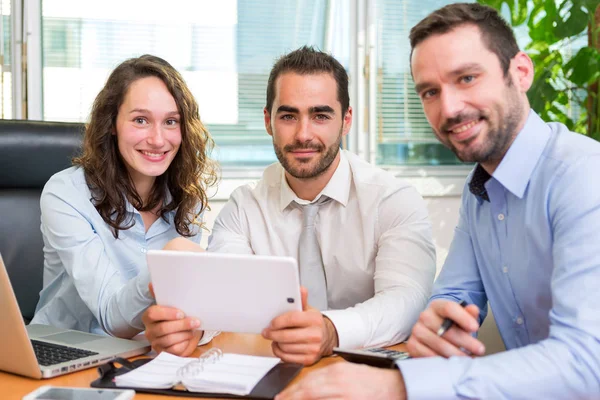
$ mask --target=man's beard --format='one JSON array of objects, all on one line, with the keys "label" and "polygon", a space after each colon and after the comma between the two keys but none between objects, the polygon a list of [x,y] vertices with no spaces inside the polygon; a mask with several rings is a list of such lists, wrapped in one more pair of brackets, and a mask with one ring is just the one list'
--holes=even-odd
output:
[{"label": "man's beard", "polygon": [[[307,142],[303,143],[297,141],[293,144],[284,146],[283,149],[274,143],[274,150],[279,161],[287,173],[293,177],[299,179],[308,179],[318,177],[328,169],[335,159],[339,151],[342,135],[341,128],[337,141],[326,149],[323,144]],[[288,160],[285,155],[286,153],[297,150],[306,150],[308,149],[317,151],[319,158],[313,168],[303,168],[303,166],[313,162],[313,159],[301,160],[296,161],[301,165],[295,168]]]},{"label": "man's beard", "polygon": [[449,127],[458,125],[464,121],[475,120],[475,121],[484,120],[488,122],[488,133],[484,143],[480,148],[470,150],[468,147],[472,141],[477,139],[477,136],[462,144],[467,148],[461,151],[448,140],[447,146],[453,151],[460,160],[464,162],[473,162],[484,163],[501,160],[510,146],[517,134],[516,130],[522,118],[523,110],[523,105],[516,89],[509,78],[507,82],[507,93],[505,101],[507,107],[503,110],[500,105],[496,105],[496,109],[498,118],[498,126],[495,127],[490,124],[490,115],[478,111],[474,113],[464,114],[459,115],[446,121],[441,128],[441,132],[446,132]]}]

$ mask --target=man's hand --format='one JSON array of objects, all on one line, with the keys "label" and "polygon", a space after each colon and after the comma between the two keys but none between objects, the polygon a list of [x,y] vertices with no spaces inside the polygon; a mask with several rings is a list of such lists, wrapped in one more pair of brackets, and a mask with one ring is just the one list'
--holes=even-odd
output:
[{"label": "man's hand", "polygon": [[312,372],[299,382],[292,385],[275,397],[275,400],[336,399],[367,399],[371,400],[386,399],[406,399],[406,392],[402,375],[398,369],[382,369],[370,367],[364,365],[345,362],[339,362],[333,365]]},{"label": "man's hand", "polygon": [[[153,349],[158,353],[164,351],[181,356],[190,356],[196,348],[204,332],[196,329],[200,326],[200,321],[195,318],[188,317],[186,318],[183,312],[177,309],[163,306],[153,305],[148,308],[143,314],[142,319],[146,329],[145,334]],[[150,290],[153,296],[152,287],[150,283]]]},{"label": "man's hand", "polygon": [[[419,319],[413,328],[412,333],[407,343],[407,348],[411,357],[420,357],[441,356],[445,357],[474,355],[481,356],[485,354],[484,344],[470,335],[479,329],[478,317],[480,312],[476,305],[469,305],[463,308],[456,302],[445,300],[436,300],[431,302],[430,307],[420,314]],[[445,318],[450,318],[454,323],[452,327],[440,337],[436,334]]]},{"label": "man's hand", "polygon": [[322,315],[319,311],[307,305],[307,290],[302,287],[301,292],[303,310],[288,312],[274,319],[269,326],[262,333],[263,337],[273,341],[272,346],[273,354],[284,361],[308,365],[315,363],[324,355],[330,355],[338,342],[336,329],[330,320]]}]

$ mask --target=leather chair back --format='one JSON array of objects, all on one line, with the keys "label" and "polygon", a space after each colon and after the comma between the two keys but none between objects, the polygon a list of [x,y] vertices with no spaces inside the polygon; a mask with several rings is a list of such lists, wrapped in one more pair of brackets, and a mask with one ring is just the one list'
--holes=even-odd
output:
[{"label": "leather chair back", "polygon": [[83,135],[84,125],[79,123],[65,123],[13,120],[0,120],[0,252],[5,264],[23,316],[26,322],[30,321],[34,314],[42,284],[44,260],[42,235],[40,228],[40,194],[47,180],[54,174],[70,166],[72,157],[79,151]]}]

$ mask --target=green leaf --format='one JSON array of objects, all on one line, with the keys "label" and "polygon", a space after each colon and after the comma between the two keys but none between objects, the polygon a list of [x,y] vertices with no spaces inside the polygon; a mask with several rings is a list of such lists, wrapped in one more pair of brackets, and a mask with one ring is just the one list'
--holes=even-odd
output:
[{"label": "green leaf", "polygon": [[504,1],[508,6],[510,10],[511,20],[511,26],[518,26],[522,24],[527,20],[528,14],[528,0],[516,0],[512,1]]},{"label": "green leaf", "polygon": [[555,122],[559,122],[572,127],[574,124],[572,120],[560,109],[555,106],[550,106],[548,110],[548,114],[552,115],[552,120]]},{"label": "green leaf", "polygon": [[549,48],[549,44],[545,42],[537,41],[531,41],[526,47],[527,50],[531,50],[536,52],[537,53],[541,53],[545,51],[547,52]]},{"label": "green leaf", "polygon": [[[557,38],[561,39],[579,34],[587,28],[589,16],[587,12],[583,10],[580,6],[574,5],[568,12],[566,20],[559,18],[556,21],[556,25],[554,29],[554,33]],[[568,2],[563,2],[563,5],[568,4]]]},{"label": "green leaf", "polygon": [[590,14],[594,14],[594,13],[596,9],[600,4],[600,0],[581,0],[573,2],[575,3],[583,6],[587,9]]},{"label": "green leaf", "polygon": [[564,67],[565,76],[572,82],[579,87],[592,82],[598,75],[598,71],[600,67],[600,56],[597,50],[589,47],[583,47],[578,52]]},{"label": "green leaf", "polygon": [[559,104],[564,105],[568,105],[569,103],[569,98],[566,93],[562,92],[558,92],[557,96],[555,101]]},{"label": "green leaf", "polygon": [[511,20],[510,22],[512,26],[518,26],[522,24],[527,20],[528,14],[528,0],[478,0],[478,3],[481,4],[487,5],[499,11],[500,12],[504,3],[509,7]]},{"label": "green leaf", "polygon": [[535,73],[535,80],[543,80],[550,81],[556,78],[557,73],[560,72],[563,64],[563,59],[562,54],[558,51],[553,51],[551,52],[543,53],[536,57],[533,57],[532,59],[534,63]]},{"label": "green leaf", "polygon": [[480,4],[486,5],[491,7],[497,10],[498,11],[500,11],[504,0],[478,0],[477,2]]},{"label": "green leaf", "polygon": [[600,55],[599,50],[586,45],[572,57],[566,52],[567,46],[579,46],[585,39],[589,23],[596,31],[590,36],[597,37],[594,33],[600,34],[600,23],[595,26],[593,18],[600,4],[600,0],[529,0],[529,5],[527,0],[477,0],[482,4],[487,4],[500,11],[505,2],[510,10],[510,22],[514,27],[526,23],[531,41],[525,48],[535,65],[534,81],[527,94],[532,108],[545,120],[563,122],[569,129],[585,134],[600,141],[600,91],[596,92],[590,91],[591,84],[596,83],[600,84]]},{"label": "green leaf", "polygon": [[541,113],[545,111],[546,109],[547,98],[553,98],[556,92],[547,80],[546,76],[542,76],[541,79],[534,80],[532,86],[528,92],[528,96],[531,106],[536,112]]},{"label": "green leaf", "polygon": [[553,34],[555,21],[558,18],[556,4],[553,0],[541,0],[540,2],[535,2],[528,21],[529,34],[532,40],[545,42],[549,45],[554,43],[560,40]]},{"label": "green leaf", "polygon": [[528,15],[528,0],[519,0],[515,8],[516,9],[511,9],[511,14],[512,22],[513,26],[518,26],[522,24],[527,21]]}]

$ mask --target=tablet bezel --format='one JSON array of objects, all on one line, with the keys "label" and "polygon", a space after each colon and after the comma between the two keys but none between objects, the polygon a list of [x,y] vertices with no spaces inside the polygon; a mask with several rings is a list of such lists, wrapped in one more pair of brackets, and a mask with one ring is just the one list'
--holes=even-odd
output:
[{"label": "tablet bezel", "polygon": [[296,259],[289,257],[229,254],[205,252],[192,252],[157,250],[150,250],[147,254],[147,260],[157,304],[177,308],[183,311],[186,315],[198,318],[202,324],[199,329],[230,332],[249,333],[259,333],[270,324],[272,319],[288,311],[298,311],[302,310],[298,269]]}]

